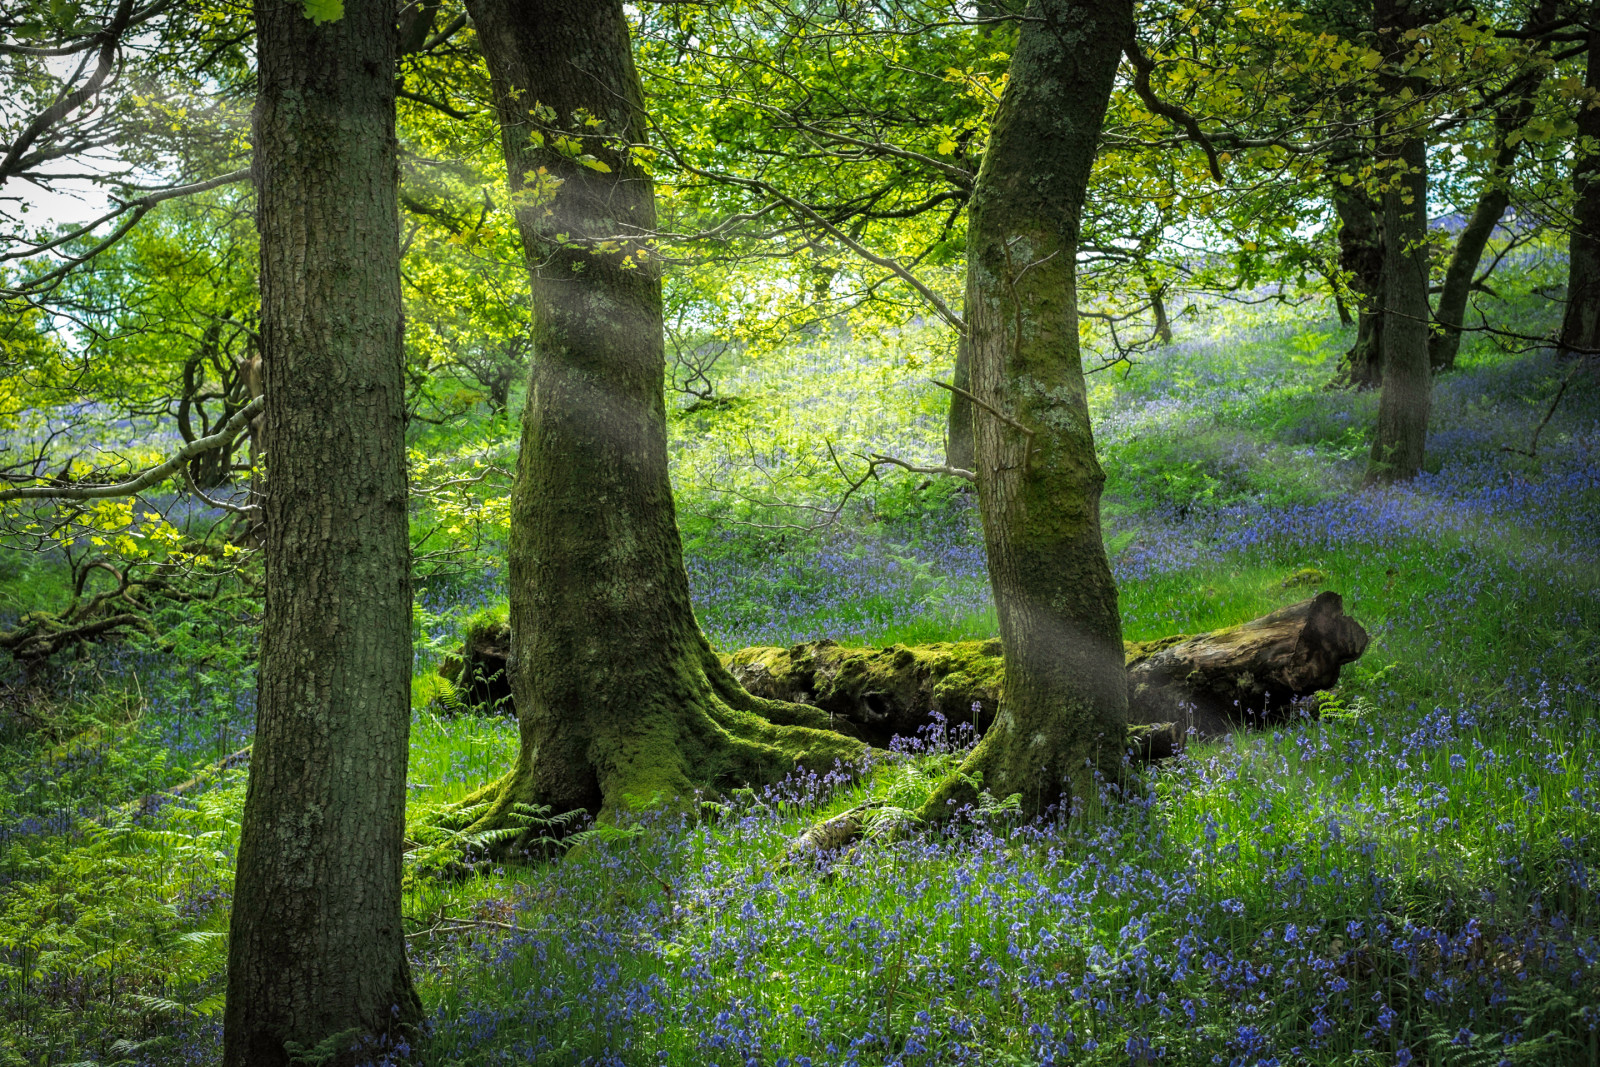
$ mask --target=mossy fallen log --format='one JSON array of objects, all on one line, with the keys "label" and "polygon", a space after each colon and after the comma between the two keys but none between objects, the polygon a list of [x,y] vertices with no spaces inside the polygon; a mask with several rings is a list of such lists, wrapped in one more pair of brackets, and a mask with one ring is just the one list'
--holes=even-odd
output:
[{"label": "mossy fallen log", "polygon": [[[1364,629],[1344,612],[1339,594],[1328,592],[1239,625],[1194,635],[1179,635],[1127,645],[1130,725],[1177,724],[1181,735],[1215,736],[1240,727],[1277,723],[1294,700],[1337,684],[1340,667],[1360,657],[1369,642]],[[851,649],[825,640],[781,648],[745,648],[726,657],[734,677],[757,695],[815,705],[833,716],[839,729],[880,745],[895,735],[910,736],[926,725],[935,711],[952,725],[971,723],[981,732],[994,719],[1002,695],[1003,665],[999,640]]]},{"label": "mossy fallen log", "polygon": [[[1130,726],[1143,727],[1135,741],[1147,757],[1160,758],[1182,736],[1216,736],[1238,728],[1279,723],[1294,700],[1337,685],[1341,666],[1360,658],[1369,643],[1365,630],[1345,613],[1338,593],[1327,592],[1242,624],[1198,634],[1126,643]],[[971,724],[981,732],[995,719],[1003,689],[1003,663],[999,639],[880,648],[845,647],[825,639],[784,648],[752,646],[722,657],[735,677],[755,695],[814,706],[828,713],[834,729],[882,747],[894,736],[911,736],[929,725],[935,712],[951,725]],[[440,669],[457,687],[462,704],[509,708],[509,690],[502,679],[510,635],[503,625],[475,628],[460,654]],[[1176,724],[1169,736],[1157,726]]]}]

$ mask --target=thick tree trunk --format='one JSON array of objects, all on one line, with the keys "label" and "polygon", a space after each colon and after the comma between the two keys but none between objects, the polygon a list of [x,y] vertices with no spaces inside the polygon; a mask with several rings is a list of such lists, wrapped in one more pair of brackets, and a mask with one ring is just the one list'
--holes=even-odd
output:
[{"label": "thick tree trunk", "polygon": [[[1180,735],[1215,736],[1241,727],[1267,725],[1280,721],[1293,700],[1337,685],[1341,666],[1362,656],[1369,640],[1363,628],[1343,612],[1341,598],[1331,591],[1240,625],[1203,633],[1125,644],[1130,724],[1176,723]],[[894,736],[911,737],[934,722],[935,713],[949,725],[970,724],[981,732],[994,721],[1004,690],[1004,666],[999,640],[853,649],[822,640],[785,648],[745,648],[725,657],[733,673],[750,691],[771,698],[813,704],[833,717],[838,726],[882,747]]]},{"label": "thick tree trunk", "polygon": [[[1535,98],[1546,73],[1544,54],[1548,52],[1548,42],[1541,41],[1535,44],[1529,69],[1518,79],[1517,90],[1495,114],[1496,153],[1482,189],[1466,226],[1459,235],[1449,261],[1435,311],[1436,331],[1430,339],[1430,365],[1435,372],[1454,369],[1467,307],[1477,269],[1489,240],[1510,202],[1510,184],[1522,141],[1512,138],[1531,118]],[[1556,0],[1540,0],[1523,29],[1531,33],[1554,23],[1558,14]]]},{"label": "thick tree trunk", "polygon": [[1005,660],[1005,700],[995,723],[955,777],[932,796],[924,813],[937,819],[969,797],[974,776],[997,795],[1021,794],[1025,810],[1036,813],[1060,800],[1091,795],[1094,769],[1117,773],[1125,732],[1126,695],[1116,591],[1101,538],[1099,499],[1104,478],[1095,454],[1079,351],[1075,262],[1082,208],[1116,69],[1133,27],[1131,4],[1037,0],[1029,5],[970,207],[966,307],[971,346],[972,392],[982,403],[974,413],[979,505]]},{"label": "thick tree trunk", "polygon": [[410,978],[401,923],[401,859],[408,745],[411,603],[404,434],[394,91],[395,9],[392,2],[345,0],[343,17],[318,25],[307,18],[301,0],[256,0],[260,84],[254,122],[254,171],[261,234],[262,342],[266,380],[265,445],[273,475],[265,532],[266,602],[261,643],[258,718],[241,833],[231,921],[223,1061],[229,1067],[270,1067],[307,1054],[331,1064],[366,1062],[377,1050],[369,1042],[415,1023],[422,1012]]},{"label": "thick tree trunk", "polygon": [[[1569,266],[1565,310],[1559,338],[1563,353],[1591,356],[1600,355],[1600,146],[1600,107],[1586,102],[1577,110],[1577,134],[1572,181],[1574,190],[1573,227],[1569,243]],[[1590,4],[1588,46],[1585,88],[1591,92],[1600,90],[1600,2]]]},{"label": "thick tree trunk", "polygon": [[645,140],[646,117],[621,0],[470,0],[469,6],[488,65],[533,293],[534,347],[511,510],[509,589],[513,648],[511,680],[519,714],[521,749],[515,769],[465,803],[491,802],[479,825],[502,822],[517,802],[610,814],[710,788],[774,780],[804,761],[827,764],[860,752],[859,743],[821,729],[827,718],[815,710],[761,700],[743,691],[712,652],[693,617],[667,469],[661,281],[645,237],[655,228],[652,182],[625,146]]},{"label": "thick tree trunk", "polygon": [[[1380,134],[1380,155],[1392,163],[1382,196],[1384,237],[1382,383],[1378,415],[1366,478],[1370,482],[1390,482],[1409,479],[1422,470],[1431,398],[1431,375],[1428,352],[1430,329],[1426,143],[1418,135],[1392,130],[1415,118],[1401,112],[1390,116]],[[1378,0],[1374,10],[1382,49],[1389,64],[1398,64],[1411,46],[1401,35],[1423,25],[1422,0]],[[1396,101],[1404,88],[1418,95],[1424,87],[1413,77],[1388,73],[1384,77],[1386,100]]]},{"label": "thick tree trunk", "polygon": [[1338,383],[1362,389],[1377,387],[1382,378],[1383,290],[1384,241],[1380,206],[1360,182],[1345,185],[1336,181],[1332,188],[1332,200],[1339,219],[1340,268],[1348,274],[1350,287],[1357,305],[1357,337],[1343,357],[1338,374]]}]

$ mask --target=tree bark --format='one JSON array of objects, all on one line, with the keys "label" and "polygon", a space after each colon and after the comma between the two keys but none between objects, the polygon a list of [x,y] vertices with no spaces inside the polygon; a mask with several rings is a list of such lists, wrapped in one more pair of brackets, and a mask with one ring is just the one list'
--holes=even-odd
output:
[{"label": "tree bark", "polygon": [[[1369,642],[1365,630],[1344,612],[1339,594],[1327,592],[1245,623],[1208,632],[1125,644],[1130,724],[1176,723],[1181,735],[1215,736],[1243,727],[1280,722],[1293,700],[1337,685],[1341,666],[1360,658]],[[881,747],[897,736],[912,737],[935,721],[935,713],[948,725],[969,724],[981,732],[993,722],[1004,691],[1004,666],[999,640],[872,648],[843,647],[825,639],[784,648],[746,647],[725,658],[734,674],[752,693],[815,705],[833,717],[837,725]]]},{"label": "tree bark", "polygon": [[[1575,143],[1572,182],[1574,191],[1573,226],[1569,241],[1569,266],[1565,310],[1559,338],[1563,354],[1600,355],[1600,146],[1600,104],[1586,102],[1579,107],[1576,119],[1578,137]],[[1590,4],[1585,88],[1591,92],[1600,90],[1600,2]]]},{"label": "tree bark", "polygon": [[[1513,141],[1513,135],[1527,123],[1532,114],[1536,95],[1545,77],[1544,53],[1548,52],[1548,41],[1538,41],[1534,46],[1533,65],[1521,77],[1518,91],[1496,111],[1494,123],[1497,150],[1474,208],[1453,249],[1434,313],[1437,328],[1430,340],[1430,367],[1436,372],[1455,368],[1467,306],[1479,263],[1495,229],[1510,203],[1510,184],[1521,141]],[[1532,33],[1555,22],[1558,13],[1555,0],[1540,0],[1523,29]]]},{"label": "tree bark", "polygon": [[[1422,470],[1432,391],[1428,351],[1430,328],[1426,142],[1414,133],[1401,129],[1409,119],[1396,102],[1403,88],[1419,95],[1425,87],[1417,78],[1391,72],[1384,75],[1385,99],[1392,113],[1379,131],[1380,157],[1389,163],[1382,195],[1384,237],[1382,383],[1378,415],[1366,477],[1367,482],[1390,482],[1410,479]],[[1374,8],[1380,48],[1388,64],[1397,65],[1409,48],[1401,33],[1422,26],[1422,0],[1379,0]]]},{"label": "tree bark", "polygon": [[1354,182],[1347,186],[1336,180],[1332,188],[1332,200],[1339,219],[1340,268],[1347,273],[1357,307],[1357,336],[1352,346],[1343,357],[1337,379],[1339,383],[1362,389],[1377,387],[1382,380],[1383,292],[1384,241],[1381,208],[1362,183]]},{"label": "tree bark", "polygon": [[1094,769],[1117,774],[1125,731],[1126,694],[1116,591],[1101,538],[1099,499],[1104,478],[1094,450],[1078,341],[1075,258],[1088,180],[1120,55],[1133,30],[1132,4],[1035,0],[1029,5],[970,207],[966,308],[971,347],[972,393],[983,402],[974,412],[979,503],[989,571],[1005,654],[1005,699],[997,720],[956,777],[938,789],[923,812],[937,819],[970,798],[973,777],[997,795],[1021,794],[1025,810],[1036,813],[1061,800],[1091,795]]},{"label": "tree bark", "polygon": [[710,788],[774,780],[804,761],[827,765],[860,752],[860,743],[823,730],[827,718],[812,709],[757,699],[740,688],[712,651],[693,617],[667,469],[661,281],[646,238],[656,226],[652,182],[628,147],[645,141],[646,115],[621,0],[471,0],[468,4],[488,66],[532,287],[534,349],[511,507],[509,566],[512,686],[519,714],[521,751],[513,771],[464,802],[490,804],[478,825],[502,824],[517,803],[600,811],[603,817]]},{"label": "tree bark", "polygon": [[258,715],[240,843],[231,921],[223,1061],[227,1067],[270,1067],[307,1054],[333,1064],[364,1062],[422,1014],[408,969],[401,919],[401,860],[408,746],[411,603],[404,434],[394,91],[395,9],[391,1],[346,0],[342,18],[319,25],[307,18],[301,0],[256,0],[259,88],[254,120],[254,170],[261,241],[262,341],[266,399],[264,437],[272,473],[265,534],[266,600],[261,642]]}]

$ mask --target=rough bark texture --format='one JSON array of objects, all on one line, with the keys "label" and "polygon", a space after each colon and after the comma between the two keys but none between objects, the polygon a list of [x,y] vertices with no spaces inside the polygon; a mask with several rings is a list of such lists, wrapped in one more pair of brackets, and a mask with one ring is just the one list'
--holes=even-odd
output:
[{"label": "rough bark texture", "polygon": [[[1422,469],[1431,399],[1431,375],[1428,352],[1430,328],[1426,142],[1413,133],[1380,129],[1380,157],[1391,165],[1382,197],[1384,237],[1382,368],[1382,391],[1366,480],[1387,483],[1412,478]],[[1403,32],[1424,25],[1423,0],[1377,0],[1375,12],[1379,48],[1390,65],[1396,67],[1411,45],[1402,39]],[[1404,88],[1418,94],[1425,87],[1415,78],[1389,72],[1382,77],[1387,99],[1396,100]],[[1411,117],[1402,112],[1390,117],[1389,126],[1403,125]]]},{"label": "rough bark texture", "polygon": [[[1455,243],[1435,309],[1436,330],[1430,340],[1430,365],[1436,372],[1455,368],[1468,301],[1483,252],[1510,203],[1510,182],[1522,142],[1512,138],[1531,118],[1535,98],[1547,70],[1544,59],[1549,47],[1547,41],[1536,42],[1531,64],[1515,83],[1517,90],[1496,110],[1494,122],[1496,153],[1470,217]],[[1553,23],[1558,15],[1556,0],[1543,0],[1534,8],[1524,29],[1532,34]]]},{"label": "rough bark texture", "polygon": [[[1600,353],[1600,146],[1600,104],[1579,107],[1576,120],[1578,131],[1572,177],[1574,191],[1573,226],[1569,246],[1569,267],[1565,310],[1559,338],[1563,352],[1593,357]],[[1592,92],[1600,89],[1600,2],[1590,4],[1587,63],[1584,87]]]},{"label": "rough bark texture", "polygon": [[[1294,699],[1337,685],[1341,665],[1359,659],[1369,642],[1363,627],[1343,613],[1340,595],[1327,592],[1252,621],[1206,633],[1125,644],[1130,724],[1178,723],[1182,734],[1213,736],[1242,727],[1276,723]],[[813,704],[833,717],[838,726],[881,746],[894,736],[913,736],[939,716],[952,725],[973,724],[980,732],[993,722],[1004,691],[1004,666],[999,640],[850,649],[824,640],[786,648],[745,648],[725,658],[735,676],[751,691],[771,698]]]},{"label": "rough bark texture", "polygon": [[271,1067],[302,1053],[335,1064],[371,1060],[374,1048],[352,1053],[354,1043],[417,1021],[421,1010],[410,980],[401,923],[401,857],[408,743],[411,597],[407,527],[394,93],[395,9],[391,1],[345,0],[343,18],[316,26],[298,0],[258,0],[255,10],[260,77],[254,128],[254,171],[261,237],[262,339],[266,387],[264,442],[272,474],[265,533],[266,603],[261,642],[258,718],[240,843],[231,922],[223,1062],[230,1067]]},{"label": "rough bark texture", "polygon": [[[603,811],[605,815],[710,788],[775,779],[804,761],[825,765],[860,752],[859,743],[822,730],[827,717],[813,709],[767,702],[745,693],[712,652],[692,614],[667,470],[661,281],[642,239],[655,225],[652,182],[622,145],[645,140],[646,116],[621,2],[474,0],[468,3],[489,68],[520,230],[532,279],[534,348],[512,504],[509,573],[512,685],[519,714],[521,752],[511,773],[466,802],[493,802],[480,824],[495,824],[518,802]],[[601,166],[591,167],[556,147],[563,137]]]},{"label": "rough bark texture", "polygon": [[1075,260],[1087,184],[1122,47],[1132,34],[1132,4],[1037,0],[1029,5],[970,207],[966,305],[971,347],[972,393],[986,404],[974,411],[978,492],[988,565],[1005,653],[1006,703],[964,769],[931,797],[925,812],[937,818],[968,797],[972,776],[999,795],[1019,794],[1030,813],[1092,789],[1092,768],[1116,772],[1125,733],[1126,696],[1116,592],[1101,539],[1099,500],[1104,477],[1095,456],[1079,352]]}]

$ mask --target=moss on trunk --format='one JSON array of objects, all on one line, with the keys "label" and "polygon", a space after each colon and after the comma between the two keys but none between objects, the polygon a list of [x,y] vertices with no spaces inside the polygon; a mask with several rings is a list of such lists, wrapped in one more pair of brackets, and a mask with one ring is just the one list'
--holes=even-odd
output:
[{"label": "moss on trunk", "polygon": [[519,717],[522,750],[512,771],[468,802],[492,802],[479,827],[495,826],[518,802],[614,814],[648,803],[743,783],[771,781],[801,764],[821,765],[860,753],[860,743],[819,729],[820,712],[751,697],[724,670],[697,627],[689,597],[667,468],[661,277],[649,239],[656,225],[652,180],[633,150],[649,128],[623,7],[617,0],[468,0],[489,72],[532,290],[533,350],[510,518],[509,589],[512,642],[510,674]]}]

